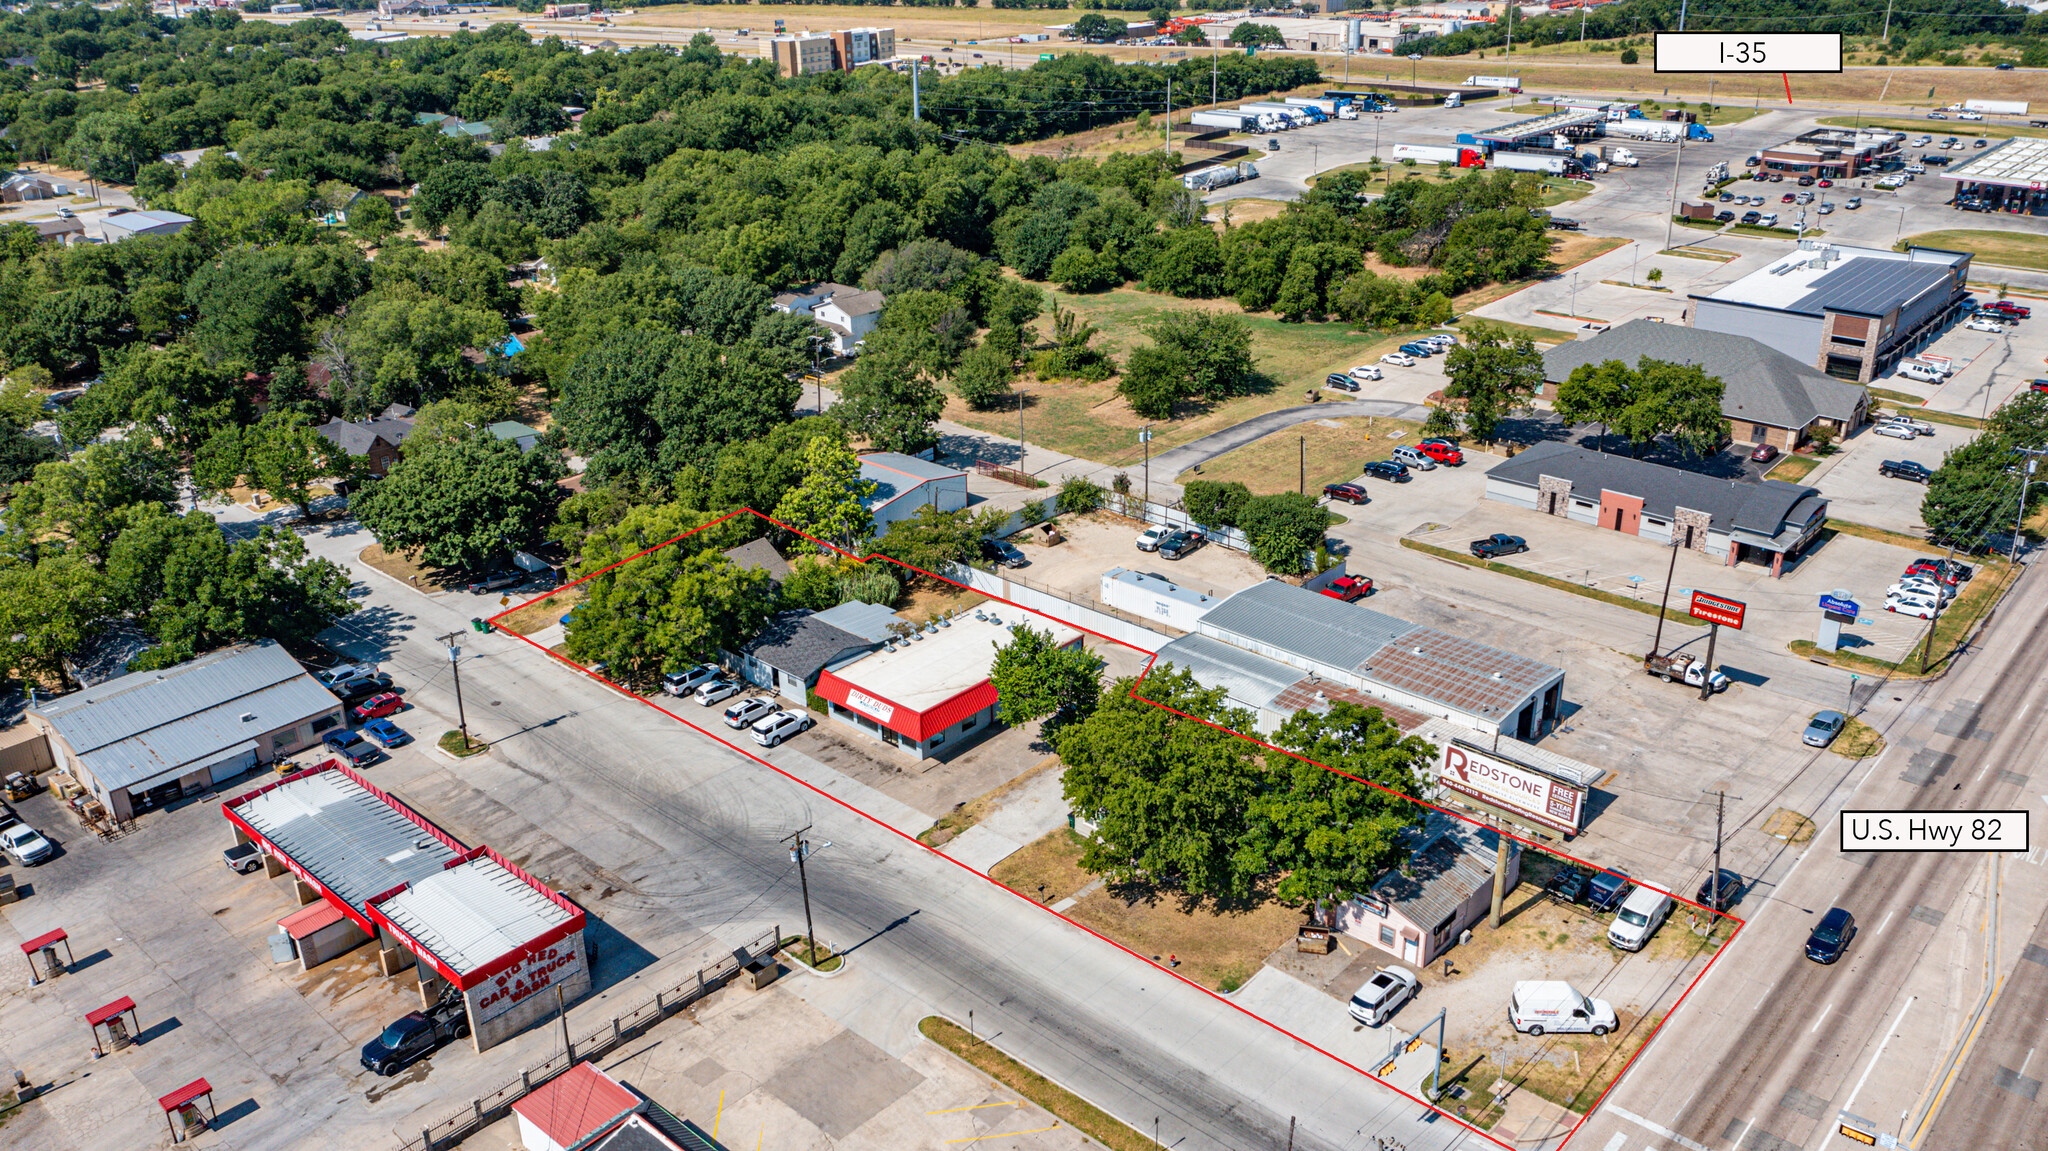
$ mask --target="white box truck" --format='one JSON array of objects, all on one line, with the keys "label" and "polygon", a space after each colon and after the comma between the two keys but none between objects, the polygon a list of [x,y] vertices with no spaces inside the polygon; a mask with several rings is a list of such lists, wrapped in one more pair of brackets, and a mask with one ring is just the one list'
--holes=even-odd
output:
[{"label": "white box truck", "polygon": [[1617,1017],[1610,1003],[1588,997],[1565,981],[1523,981],[1516,983],[1510,998],[1509,1020],[1516,1031],[1535,1036],[1551,1033],[1590,1033],[1603,1036],[1617,1027]]},{"label": "white box truck", "polygon": [[1518,77],[1476,75],[1466,77],[1462,84],[1467,87],[1474,87],[1503,89],[1516,93],[1521,92],[1521,83]]},{"label": "white box truck", "polygon": [[1333,98],[1301,97],[1287,97],[1283,102],[1288,105],[1316,108],[1327,115],[1337,115],[1340,109],[1340,101]]},{"label": "white box truck", "polygon": [[1491,165],[1496,168],[1518,171],[1537,172],[1552,175],[1563,175],[1567,161],[1562,157],[1504,151],[1496,151],[1490,158]]},{"label": "white box truck", "polygon": [[1257,130],[1255,118],[1248,118],[1242,113],[1231,111],[1202,111],[1194,113],[1191,117],[1192,124],[1201,127],[1223,128],[1234,131]]},{"label": "white box truck", "polygon": [[1608,136],[1620,136],[1658,142],[1676,142],[1685,136],[1687,126],[1681,123],[1638,119],[1625,119],[1605,123],[1604,130]]}]

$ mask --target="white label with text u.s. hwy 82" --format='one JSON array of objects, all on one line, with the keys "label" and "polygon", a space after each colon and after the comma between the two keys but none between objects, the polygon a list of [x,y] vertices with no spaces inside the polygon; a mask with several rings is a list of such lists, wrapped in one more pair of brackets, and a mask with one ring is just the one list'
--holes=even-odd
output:
[{"label": "white label with text u.s. hwy 82", "polygon": [[1950,852],[2029,851],[2029,812],[2025,809],[1966,811],[1850,810],[1841,813],[1840,849],[1845,852],[1891,851],[1945,851]]}]

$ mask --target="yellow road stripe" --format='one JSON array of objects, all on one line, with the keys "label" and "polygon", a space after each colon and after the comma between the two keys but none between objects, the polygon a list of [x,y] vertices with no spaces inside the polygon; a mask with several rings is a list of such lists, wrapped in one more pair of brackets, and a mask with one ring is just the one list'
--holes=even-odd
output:
[{"label": "yellow road stripe", "polygon": [[946,1141],[948,1144],[972,1142],[988,1139],[999,1138],[1044,1132],[1056,1129],[1060,1126],[1057,1123],[1049,1127],[1022,1131],[1001,1133]]},{"label": "yellow road stripe", "polygon": [[1013,1102],[982,1104],[969,1107],[930,1111],[925,1114],[929,1115],[956,1113],[996,1107],[1021,1106],[1021,1101],[1011,1101]]}]

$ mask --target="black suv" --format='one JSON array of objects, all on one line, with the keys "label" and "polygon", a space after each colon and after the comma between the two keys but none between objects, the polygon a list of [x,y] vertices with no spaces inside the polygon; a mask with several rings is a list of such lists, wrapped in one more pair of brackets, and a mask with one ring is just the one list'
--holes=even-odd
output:
[{"label": "black suv", "polygon": [[982,554],[985,559],[1000,567],[1018,568],[1028,565],[1030,561],[1019,548],[1005,540],[993,539],[983,539],[981,546]]},{"label": "black suv", "polygon": [[465,1006],[459,992],[443,995],[441,1000],[427,1010],[413,1012],[392,1023],[376,1038],[362,1047],[359,1060],[364,1068],[380,1076],[391,1076],[430,1054],[446,1042],[467,1037],[470,1031]]},{"label": "black suv", "polygon": [[1469,546],[1473,557],[1486,559],[1525,552],[1529,550],[1524,540],[1520,537],[1497,533],[1484,539],[1472,541]]},{"label": "black suv", "polygon": [[1925,466],[1913,461],[1902,461],[1886,460],[1881,463],[1879,469],[1880,476],[1909,480],[1925,484],[1930,482],[1933,472]]},{"label": "black suv", "polygon": [[388,673],[379,672],[372,675],[352,680],[337,689],[332,689],[344,704],[352,706],[378,694],[392,690],[393,682]]},{"label": "black suv", "polygon": [[1718,873],[1718,892],[1716,888],[1716,874],[1710,874],[1702,883],[1696,895],[1696,902],[1717,912],[1725,912],[1740,898],[1742,880],[1738,873],[1722,868]]},{"label": "black suv", "polygon": [[1839,959],[1856,932],[1853,915],[1845,909],[1837,907],[1830,909],[1812,931],[1805,946],[1807,957],[1818,963],[1831,964]]},{"label": "black suv", "polygon": [[1389,461],[1371,461],[1363,464],[1361,470],[1363,476],[1398,483],[1410,482],[1411,476],[1407,467],[1399,462]]}]

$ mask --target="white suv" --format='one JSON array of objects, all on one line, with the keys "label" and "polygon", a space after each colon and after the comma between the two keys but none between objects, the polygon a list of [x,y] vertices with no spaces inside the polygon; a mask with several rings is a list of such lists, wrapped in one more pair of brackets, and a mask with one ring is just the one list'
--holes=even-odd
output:
[{"label": "white suv", "polygon": [[707,664],[665,674],[662,683],[663,690],[670,695],[680,697],[691,694],[698,686],[718,678],[721,670],[714,666]]},{"label": "white suv", "polygon": [[1384,378],[1382,371],[1375,365],[1360,365],[1349,370],[1348,375],[1353,379],[1361,382],[1378,381]]},{"label": "white suv", "polygon": [[1380,970],[1354,994],[1349,1003],[1349,1015],[1359,1022],[1371,1026],[1379,1026],[1416,993],[1419,982],[1414,974],[1399,966],[1390,966]]},{"label": "white suv", "polygon": [[751,730],[753,739],[763,747],[774,747],[784,740],[811,728],[815,721],[807,714],[791,709],[785,709],[753,724]]}]

